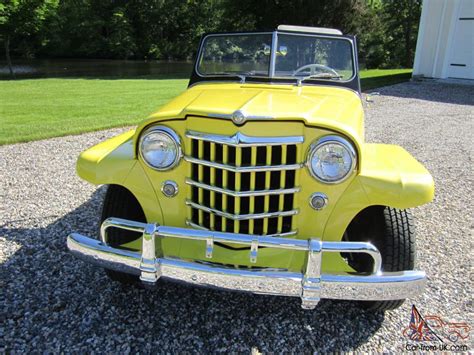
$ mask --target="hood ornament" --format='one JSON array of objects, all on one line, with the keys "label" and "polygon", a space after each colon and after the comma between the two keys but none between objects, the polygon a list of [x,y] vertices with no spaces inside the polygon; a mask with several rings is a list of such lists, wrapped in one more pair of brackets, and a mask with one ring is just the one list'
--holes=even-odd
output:
[{"label": "hood ornament", "polygon": [[240,125],[244,124],[246,120],[246,117],[243,111],[237,110],[232,115],[232,120],[236,125]]}]

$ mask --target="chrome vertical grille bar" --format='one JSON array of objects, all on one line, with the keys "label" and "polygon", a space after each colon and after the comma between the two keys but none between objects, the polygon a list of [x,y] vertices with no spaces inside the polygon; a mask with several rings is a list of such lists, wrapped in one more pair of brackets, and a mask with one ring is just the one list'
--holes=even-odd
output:
[{"label": "chrome vertical grille bar", "polygon": [[[286,164],[287,146],[283,144],[282,148],[281,157],[281,164],[284,165]],[[286,171],[281,171],[280,174],[280,188],[283,189],[285,188]],[[284,204],[284,198],[283,194],[279,196],[278,207],[279,210],[283,210]],[[281,233],[283,226],[283,219],[282,217],[278,217],[278,221],[277,230],[278,233]]]},{"label": "chrome vertical grille bar", "polygon": [[[198,145],[198,156],[201,160],[203,158],[204,150],[204,142],[199,140]],[[204,173],[203,172],[204,166],[200,165],[198,165],[198,177],[199,181],[203,181],[203,177]],[[199,224],[203,226],[204,220],[204,212],[201,210],[198,211],[199,217]],[[203,204],[203,190],[199,189],[198,192],[198,200],[199,204]]]},{"label": "chrome vertical grille bar", "polygon": [[[255,189],[256,179],[256,173],[251,171],[250,176],[250,190],[252,194],[249,198],[249,213],[254,215],[255,211],[255,199],[256,193]],[[257,148],[255,147],[251,147],[251,163],[250,161],[251,166],[256,166],[257,158]],[[252,218],[249,222],[249,234],[254,234],[254,228],[255,224],[253,219]]]},{"label": "chrome vertical grille bar", "polygon": [[303,166],[301,151],[302,136],[280,137],[251,137],[238,133],[233,136],[226,136],[187,131],[186,137],[191,140],[191,147],[196,145],[199,149],[194,149],[184,158],[191,164],[191,177],[186,179],[186,183],[191,186],[191,196],[186,202],[191,211],[189,225],[196,226],[214,231],[220,231],[243,234],[266,235],[285,235],[293,233],[296,229],[293,216],[299,212],[294,207],[295,195],[300,189],[296,183],[299,169]]},{"label": "chrome vertical grille bar", "polygon": [[[235,149],[236,149],[235,165],[237,167],[241,167],[242,165],[242,147],[237,146]],[[242,174],[240,173],[235,173],[235,191],[241,191],[242,188],[241,181]],[[235,198],[235,202],[234,214],[239,215],[241,210],[241,199],[239,198]],[[234,224],[234,233],[239,233],[240,231],[240,221],[235,219]]]},{"label": "chrome vertical grille bar", "polygon": [[[267,146],[266,149],[266,165],[269,166],[272,164],[272,153],[273,147],[271,146]],[[265,173],[265,189],[268,190],[270,189],[270,185],[271,177],[272,172],[268,171],[266,172]],[[263,220],[263,233],[261,234],[265,235],[268,234],[268,225],[269,221],[268,218]],[[269,207],[270,199],[268,195],[267,195],[265,196],[264,197],[264,211],[269,211]]]},{"label": "chrome vertical grille bar", "polygon": [[[222,170],[223,180],[223,187],[227,189],[229,189],[228,180],[228,176],[229,172],[226,170]],[[222,146],[223,150],[223,155],[222,159],[224,165],[228,163],[228,148],[227,144]],[[223,193],[222,198],[222,211],[226,212],[228,207],[227,206],[227,195]],[[227,225],[227,219],[224,217],[222,217],[222,225],[221,229],[223,232],[226,231]]]},{"label": "chrome vertical grille bar", "polygon": [[[211,161],[215,161],[216,149],[216,144],[214,143],[210,143],[210,159]],[[210,167],[210,185],[214,186],[215,184],[215,168]],[[215,207],[215,194],[217,194],[213,191],[210,191],[210,207],[213,208]],[[214,214],[210,214],[210,226],[211,230],[215,230],[215,216]]]}]

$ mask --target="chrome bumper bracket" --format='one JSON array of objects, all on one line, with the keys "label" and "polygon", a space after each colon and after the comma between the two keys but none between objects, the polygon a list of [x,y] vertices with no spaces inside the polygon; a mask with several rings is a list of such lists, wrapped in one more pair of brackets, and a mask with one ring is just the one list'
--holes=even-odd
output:
[{"label": "chrome bumper bracket", "polygon": [[[423,291],[426,281],[425,272],[419,271],[384,272],[381,270],[382,261],[380,253],[371,243],[359,242],[331,242],[314,239],[305,240],[216,232],[164,226],[137,222],[116,218],[109,218],[101,225],[101,241],[73,233],[68,236],[67,244],[70,251],[81,259],[105,268],[139,276],[140,280],[146,284],[155,284],[160,277],[224,289],[252,292],[259,294],[268,294],[300,297],[304,309],[313,309],[322,298],[354,300],[381,300],[402,299],[415,296]],[[250,263],[256,263],[259,246],[308,252],[304,273],[256,269],[244,270],[203,264],[159,256],[161,250],[155,242],[159,238],[175,238],[193,240],[201,240],[206,243],[205,252],[206,258],[212,258],[214,242],[234,243],[250,246]],[[322,252],[345,252],[370,254],[374,261],[373,273],[369,275],[334,274],[321,274]],[[112,227],[124,229],[142,233],[142,252],[134,252],[110,247],[107,243],[107,230]]]},{"label": "chrome bumper bracket", "polygon": [[302,307],[305,309],[314,309],[320,300],[321,292],[320,278],[321,276],[322,248],[322,243],[320,240],[310,239],[308,243],[308,259],[302,285],[302,293],[301,297],[302,301]]},{"label": "chrome bumper bracket", "polygon": [[214,246],[214,240],[212,236],[211,236],[206,239],[206,258],[212,258]]},{"label": "chrome bumper bracket", "polygon": [[255,236],[251,243],[250,256],[250,261],[251,263],[255,263],[257,262],[258,248],[258,238]]},{"label": "chrome bumper bracket", "polygon": [[[140,264],[140,280],[146,283],[154,283],[158,280],[161,275],[161,269],[159,259],[156,258],[155,234],[157,230],[157,226],[154,224],[146,224],[146,225],[143,231],[142,244],[142,252]],[[104,239],[106,240],[106,236]]]}]

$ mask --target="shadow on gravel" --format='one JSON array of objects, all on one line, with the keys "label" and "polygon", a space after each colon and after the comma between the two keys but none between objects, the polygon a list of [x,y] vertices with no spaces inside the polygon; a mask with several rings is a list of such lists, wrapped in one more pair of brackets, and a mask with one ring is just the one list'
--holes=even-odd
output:
[{"label": "shadow on gravel", "polygon": [[159,283],[155,289],[127,288],[108,280],[103,271],[77,260],[66,252],[65,237],[72,230],[91,235],[96,234],[103,189],[99,189],[91,197],[89,201],[44,228],[18,229],[0,228],[0,234],[22,247],[2,265],[3,273],[2,291],[5,301],[2,323],[6,324],[3,339],[6,352],[35,350],[39,352],[50,351],[128,351],[137,352],[218,351],[232,352],[252,350],[286,352],[352,350],[364,343],[382,326],[384,314],[365,313],[348,302],[322,301],[315,311],[302,311],[299,299],[253,295],[212,290],[165,282]]},{"label": "shadow on gravel", "polygon": [[466,105],[474,105],[474,84],[457,84],[439,81],[413,81],[400,85],[380,88],[380,94],[384,95],[397,97],[439,102],[451,104]]}]

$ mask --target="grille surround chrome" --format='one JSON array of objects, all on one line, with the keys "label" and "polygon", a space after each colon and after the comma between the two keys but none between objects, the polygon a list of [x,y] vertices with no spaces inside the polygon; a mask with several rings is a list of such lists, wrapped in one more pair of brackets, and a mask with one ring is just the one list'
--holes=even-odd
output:
[{"label": "grille surround chrome", "polygon": [[304,142],[304,136],[281,136],[283,137],[248,136],[240,132],[238,132],[231,136],[212,134],[188,130],[186,133],[186,137],[190,139],[202,140],[214,143],[218,143],[238,147],[265,146],[270,145],[293,144],[300,144]]},{"label": "grille surround chrome", "polygon": [[229,136],[188,130],[185,135],[188,140],[187,145],[190,149],[184,158],[190,165],[190,176],[185,181],[191,188],[186,204],[190,211],[187,220],[187,225],[207,230],[260,235],[288,236],[296,234],[293,217],[299,213],[295,196],[300,190],[298,179],[299,171],[304,167],[302,147],[304,136],[248,136],[240,132]]}]

